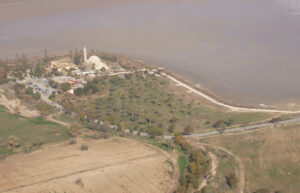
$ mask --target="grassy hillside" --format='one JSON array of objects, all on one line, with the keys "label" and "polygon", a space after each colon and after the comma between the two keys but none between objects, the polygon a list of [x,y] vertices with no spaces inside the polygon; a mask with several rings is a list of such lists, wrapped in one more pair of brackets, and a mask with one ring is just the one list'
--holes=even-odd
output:
[{"label": "grassy hillside", "polygon": [[[248,192],[252,192],[260,188],[266,188],[272,191],[280,190],[285,193],[292,193],[297,192],[300,188],[300,150],[300,125],[290,126],[275,128],[269,128],[262,130],[241,134],[219,136],[201,140],[202,142],[223,147],[231,152],[241,159],[245,169],[245,190]],[[223,176],[227,173],[219,174],[219,176]],[[213,193],[213,189],[211,186],[212,191]]]},{"label": "grassy hillside", "polygon": [[43,138],[44,143],[49,143],[61,141],[68,139],[69,135],[67,133],[67,129],[62,126],[52,122],[46,121],[41,118],[37,118],[31,119],[12,114],[6,111],[4,107],[0,106],[0,136],[2,143],[0,143],[0,154],[9,154],[13,152],[6,147],[6,141],[8,137],[12,135],[17,137],[21,144],[20,149],[22,149],[26,143],[28,144],[32,143],[35,138],[39,137]]}]

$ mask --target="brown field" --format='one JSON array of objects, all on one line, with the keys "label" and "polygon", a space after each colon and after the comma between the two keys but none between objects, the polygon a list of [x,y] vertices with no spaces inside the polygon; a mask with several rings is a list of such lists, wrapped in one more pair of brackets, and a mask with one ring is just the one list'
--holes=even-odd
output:
[{"label": "brown field", "polygon": [[[276,191],[279,190],[285,193],[294,193],[299,192],[300,186],[300,126],[298,125],[291,125],[289,126],[273,128],[268,128],[260,130],[237,134],[225,135],[199,140],[204,143],[209,144],[215,147],[220,147],[225,149],[232,153],[241,163],[239,164],[243,174],[245,176],[244,181],[244,192],[252,192],[259,188],[266,188],[272,191]],[[216,175],[222,176],[223,180],[226,173],[220,173]],[[221,163],[224,160],[220,160]]]},{"label": "brown field", "polygon": [[[140,192],[148,193],[171,192],[177,183],[176,157],[174,158],[159,149],[131,140],[120,138],[113,138],[105,140],[83,140],[74,145],[70,145],[67,143],[50,145],[30,154],[19,154],[11,156],[0,163],[0,192],[47,193],[51,192],[62,193],[76,192],[77,193],[86,192],[125,193],[129,192],[136,193]],[[80,148],[83,143],[89,146],[88,151],[81,151]],[[175,161],[175,170],[166,160]],[[74,182],[81,178],[81,183]],[[173,173],[172,178],[170,173]]]}]

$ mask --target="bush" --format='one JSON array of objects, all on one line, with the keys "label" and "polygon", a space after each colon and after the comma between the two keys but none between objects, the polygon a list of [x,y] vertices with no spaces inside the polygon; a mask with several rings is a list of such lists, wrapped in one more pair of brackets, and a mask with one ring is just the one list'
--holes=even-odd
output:
[{"label": "bush", "polygon": [[28,87],[25,91],[25,93],[29,95],[33,95],[33,88],[32,87]]},{"label": "bush", "polygon": [[89,149],[88,145],[82,145],[81,148],[82,151],[87,151]]},{"label": "bush", "polygon": [[109,130],[108,126],[109,127],[110,126],[105,125],[101,125],[94,123],[89,123],[88,126],[89,129],[97,131],[108,132]]},{"label": "bush", "polygon": [[277,123],[282,120],[280,119],[282,118],[276,117],[278,118],[274,118],[269,122],[273,123]]},{"label": "bush", "polygon": [[94,84],[92,82],[88,82],[87,84],[83,89],[84,94],[89,94],[90,91],[92,94],[96,94],[94,93],[98,92],[98,87]]},{"label": "bush", "polygon": [[56,92],[54,90],[51,95],[48,97],[50,100],[55,98],[56,96]]},{"label": "bush", "polygon": [[72,138],[69,143],[70,144],[72,145],[77,143],[76,139],[74,138]]},{"label": "bush", "polygon": [[228,185],[232,188],[236,188],[238,184],[238,180],[239,181],[235,174],[234,173],[230,173],[227,177],[226,175],[226,181]]},{"label": "bush", "polygon": [[43,138],[42,137],[38,137],[34,139],[33,144],[35,147],[40,147],[44,142]]},{"label": "bush", "polygon": [[215,128],[219,128],[223,126],[224,126],[225,123],[223,122],[225,121],[219,120],[215,122],[212,126]]},{"label": "bush", "polygon": [[193,128],[189,125],[184,129],[184,133],[182,134],[186,135],[189,135],[193,133]]},{"label": "bush", "polygon": [[108,139],[110,137],[108,133],[101,133],[103,132],[99,133],[93,135],[93,139]]},{"label": "bush", "polygon": [[67,82],[63,83],[62,82],[61,88],[63,92],[65,92],[71,89],[71,84]]},{"label": "bush", "polygon": [[160,136],[163,135],[163,129],[161,128],[154,127],[156,128],[151,128],[149,132],[149,133],[151,136],[152,137]]},{"label": "bush", "polygon": [[32,95],[33,99],[38,100],[41,98],[41,94],[38,92],[37,92]]},{"label": "bush", "polygon": [[78,178],[74,183],[82,187],[84,186],[83,182],[81,178]]},{"label": "bush", "polygon": [[81,128],[79,126],[75,125],[71,126],[71,127],[68,131],[69,134],[73,137],[77,137],[81,135]]},{"label": "bush", "polygon": [[26,153],[31,153],[33,151],[33,147],[31,143],[25,143],[23,147],[23,152]]},{"label": "bush", "polygon": [[83,93],[83,89],[81,88],[77,88],[74,90],[74,94],[77,96],[81,96]]},{"label": "bush", "polygon": [[9,136],[7,140],[7,144],[11,147],[19,147],[20,145],[19,139],[17,137],[13,136]]}]

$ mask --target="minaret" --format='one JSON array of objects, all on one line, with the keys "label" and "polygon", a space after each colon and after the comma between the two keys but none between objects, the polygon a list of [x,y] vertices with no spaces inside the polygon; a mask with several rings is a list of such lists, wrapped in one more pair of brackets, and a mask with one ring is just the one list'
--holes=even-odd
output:
[{"label": "minaret", "polygon": [[84,47],[84,63],[88,62],[87,61],[87,50],[85,46]]}]

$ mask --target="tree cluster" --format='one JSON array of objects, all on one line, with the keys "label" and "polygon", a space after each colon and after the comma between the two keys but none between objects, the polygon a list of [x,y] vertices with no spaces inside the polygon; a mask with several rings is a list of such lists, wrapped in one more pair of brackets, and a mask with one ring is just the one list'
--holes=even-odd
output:
[{"label": "tree cluster", "polygon": [[25,94],[30,95],[31,95],[33,99],[38,100],[41,98],[41,94],[39,92],[35,92],[34,94],[33,89],[32,87],[28,87],[25,91]]}]

